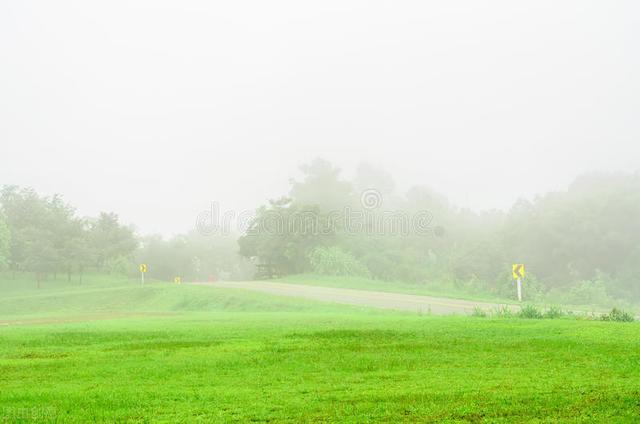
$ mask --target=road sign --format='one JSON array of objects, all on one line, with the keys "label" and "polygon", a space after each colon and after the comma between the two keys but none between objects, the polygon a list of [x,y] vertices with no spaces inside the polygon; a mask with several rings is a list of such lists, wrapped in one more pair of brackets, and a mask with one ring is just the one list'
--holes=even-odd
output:
[{"label": "road sign", "polygon": [[139,267],[141,278],[141,284],[144,288],[145,278],[144,280],[144,275],[147,271],[147,265],[145,264],[140,264]]},{"label": "road sign", "polygon": [[524,269],[524,264],[512,264],[512,274],[517,283],[517,292],[518,300],[522,302],[522,278],[523,278],[525,274]]},{"label": "road sign", "polygon": [[524,269],[524,264],[512,264],[512,270],[513,278],[516,280],[523,278],[525,274]]},{"label": "road sign", "polygon": [[181,277],[176,276],[175,278],[174,276],[174,283],[177,284],[181,284]]}]

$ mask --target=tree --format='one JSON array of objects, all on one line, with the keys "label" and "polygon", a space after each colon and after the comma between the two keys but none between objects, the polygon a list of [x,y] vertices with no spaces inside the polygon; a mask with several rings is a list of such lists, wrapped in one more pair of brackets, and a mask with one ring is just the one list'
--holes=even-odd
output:
[{"label": "tree", "polygon": [[96,261],[96,266],[100,269],[105,269],[105,265],[110,261],[122,257],[128,258],[132,256],[138,245],[134,232],[131,228],[120,224],[118,216],[114,213],[109,213],[101,212],[98,218],[89,224],[89,243]]},{"label": "tree", "polygon": [[85,269],[93,264],[95,260],[93,250],[91,249],[88,230],[89,226],[87,220],[83,219],[73,218],[67,224],[67,235],[64,239],[64,241],[60,247],[63,266],[67,274],[67,281],[71,281],[71,276],[74,271],[78,273],[81,283]]},{"label": "tree", "polygon": [[149,276],[156,279],[172,281],[174,277],[179,276],[185,281],[202,281],[210,278],[223,279],[246,279],[251,277],[252,271],[250,263],[237,254],[236,238],[232,236],[207,236],[194,232],[183,235],[179,235],[167,240],[158,235],[143,238],[140,249],[136,252],[136,258],[139,263],[145,263],[149,265]]},{"label": "tree", "polygon": [[[119,224],[116,214],[102,213],[99,218],[92,222],[76,217],[74,208],[64,202],[61,196],[42,197],[32,189],[13,186],[4,186],[0,192],[0,210],[11,233],[9,248],[9,263],[12,270],[34,272],[39,287],[42,279],[51,274],[55,276],[60,272],[66,272],[68,281],[74,271],[82,274],[86,267],[95,264],[102,269],[108,262],[114,269],[114,263],[121,262],[120,258],[131,258],[138,244],[132,229]],[[2,255],[2,244],[6,238],[0,235],[0,255]]]},{"label": "tree", "polygon": [[309,164],[302,165],[300,168],[303,174],[303,180],[299,182],[294,180],[291,181],[292,185],[290,192],[290,198],[292,203],[300,205],[314,205],[319,207],[322,211],[341,210],[348,206],[353,206],[355,200],[352,186],[349,182],[340,179],[340,169],[334,166],[326,160],[317,158]]},{"label": "tree", "polygon": [[308,254],[315,248],[327,243],[335,235],[336,229],[328,214],[321,212],[318,206],[312,206],[293,203],[290,198],[283,198],[270,201],[269,206],[261,207],[250,224],[246,234],[241,237],[238,241],[240,248],[239,252],[241,256],[254,259],[261,265],[272,268],[277,275],[283,275],[302,272],[310,268]]},{"label": "tree", "polygon": [[35,273],[38,288],[43,277],[48,273],[55,272],[60,261],[60,253],[57,249],[56,233],[58,222],[55,217],[56,208],[63,209],[60,199],[56,197],[50,199],[41,197],[31,189],[20,189],[14,185],[3,188],[0,198],[1,205],[12,235],[11,240],[11,266],[13,270],[30,271]]},{"label": "tree", "polygon": [[354,276],[367,277],[371,277],[368,269],[357,260],[353,255],[339,247],[333,246],[329,247],[319,247],[312,250],[309,254],[309,259],[313,272],[322,275]]},{"label": "tree", "polygon": [[4,270],[8,268],[10,259],[10,232],[8,227],[6,221],[2,215],[0,215],[0,270]]}]

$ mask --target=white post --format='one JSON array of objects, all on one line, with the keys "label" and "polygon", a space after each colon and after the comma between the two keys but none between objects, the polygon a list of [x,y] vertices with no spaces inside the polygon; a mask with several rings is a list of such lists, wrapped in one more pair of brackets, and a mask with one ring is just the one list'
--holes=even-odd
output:
[{"label": "white post", "polygon": [[144,286],[144,272],[141,271],[141,284],[143,288]]},{"label": "white post", "polygon": [[521,280],[519,277],[517,280],[517,293],[519,302],[523,301],[522,300],[522,289]]}]

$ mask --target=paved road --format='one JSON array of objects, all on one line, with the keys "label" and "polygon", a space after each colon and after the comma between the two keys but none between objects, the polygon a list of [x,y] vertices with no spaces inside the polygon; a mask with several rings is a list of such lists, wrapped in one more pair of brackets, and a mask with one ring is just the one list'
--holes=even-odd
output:
[{"label": "paved road", "polygon": [[[276,295],[290,296],[337,303],[426,313],[441,314],[471,314],[476,306],[486,310],[502,307],[502,304],[426,296],[351,289],[301,285],[273,282],[252,281],[245,282],[190,283],[208,286],[230,288],[237,288],[255,291]],[[519,307],[514,305],[508,305],[510,309],[515,310]]]}]

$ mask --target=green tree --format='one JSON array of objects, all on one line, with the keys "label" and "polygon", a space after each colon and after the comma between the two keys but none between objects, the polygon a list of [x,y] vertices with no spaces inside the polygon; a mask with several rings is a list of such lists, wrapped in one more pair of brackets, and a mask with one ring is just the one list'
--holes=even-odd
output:
[{"label": "green tree", "polygon": [[114,213],[108,213],[102,212],[97,219],[89,224],[89,244],[96,262],[97,269],[104,269],[107,263],[120,257],[131,258],[133,254],[138,246],[138,242],[132,228],[120,224],[118,216]]},{"label": "green tree", "polygon": [[35,274],[38,287],[46,274],[53,273],[58,269],[61,257],[58,248],[58,240],[57,235],[61,232],[55,215],[62,204],[59,198],[55,197],[50,199],[39,196],[33,189],[20,189],[14,185],[3,188],[0,198],[3,212],[11,232],[11,266],[14,271],[29,271]]},{"label": "green tree", "polygon": [[239,238],[240,255],[254,260],[260,265],[272,268],[277,275],[283,275],[302,272],[310,269],[308,254],[315,248],[330,241],[335,234],[336,230],[335,224],[327,213],[322,213],[318,206],[301,205],[293,203],[290,198],[282,198],[278,200],[271,200],[268,206],[261,207],[250,224],[247,233]]},{"label": "green tree", "polygon": [[2,215],[0,215],[0,270],[4,270],[9,267],[10,257],[10,241],[11,239],[9,227],[7,226],[6,221]]}]

